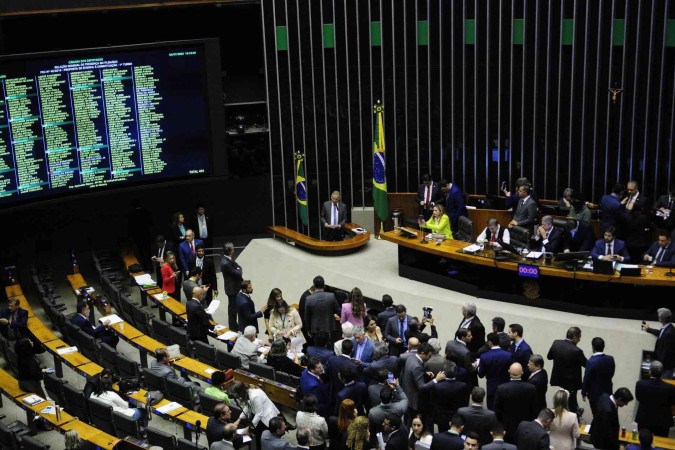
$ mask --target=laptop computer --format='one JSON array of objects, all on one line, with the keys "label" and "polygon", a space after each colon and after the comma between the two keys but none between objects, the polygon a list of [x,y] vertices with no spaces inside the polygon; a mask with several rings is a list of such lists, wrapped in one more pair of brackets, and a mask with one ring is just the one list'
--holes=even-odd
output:
[{"label": "laptop computer", "polygon": [[615,267],[615,261],[610,261],[599,259],[593,259],[593,273],[597,274],[614,275],[615,270],[614,265]]}]

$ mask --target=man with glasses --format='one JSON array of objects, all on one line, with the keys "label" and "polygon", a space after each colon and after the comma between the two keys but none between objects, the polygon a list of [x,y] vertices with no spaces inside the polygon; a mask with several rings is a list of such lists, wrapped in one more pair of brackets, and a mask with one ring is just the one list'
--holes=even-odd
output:
[{"label": "man with glasses", "polygon": [[320,219],[325,241],[341,241],[343,238],[343,228],[347,221],[347,206],[341,202],[341,195],[339,191],[334,191],[331,195],[331,199],[323,203],[321,211],[321,217]]},{"label": "man with glasses", "polygon": [[185,239],[179,246],[179,259],[181,269],[183,272],[185,277],[189,277],[189,270],[190,262],[196,258],[197,252],[196,246],[203,245],[203,241],[199,239],[195,239],[194,231],[191,229],[186,230]]}]

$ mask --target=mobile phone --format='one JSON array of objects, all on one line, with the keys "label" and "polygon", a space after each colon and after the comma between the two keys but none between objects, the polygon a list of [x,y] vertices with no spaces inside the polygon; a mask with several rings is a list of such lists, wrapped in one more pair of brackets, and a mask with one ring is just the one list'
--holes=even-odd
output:
[{"label": "mobile phone", "polygon": [[428,306],[424,306],[423,309],[424,318],[429,319],[431,318],[431,313],[433,310],[433,308]]},{"label": "mobile phone", "polygon": [[502,181],[501,186],[501,190],[505,190],[506,188],[506,182],[504,181]]},{"label": "mobile phone", "polygon": [[394,374],[390,372],[389,372],[387,377],[387,381],[390,383],[393,383],[394,381]]},{"label": "mobile phone", "polygon": [[46,370],[45,368],[45,373],[51,374],[55,372],[56,371],[52,368],[47,368]]}]

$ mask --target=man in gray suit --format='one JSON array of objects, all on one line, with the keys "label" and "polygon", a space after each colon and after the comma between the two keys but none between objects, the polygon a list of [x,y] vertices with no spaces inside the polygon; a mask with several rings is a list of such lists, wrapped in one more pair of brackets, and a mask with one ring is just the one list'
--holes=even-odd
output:
[{"label": "man in gray suit", "polygon": [[[430,359],[433,354],[433,348],[427,343],[420,345],[418,352],[407,359],[401,378],[402,387],[408,398],[408,408],[406,414],[406,422],[411,423],[414,416],[418,413],[423,413],[419,396],[419,392],[425,383],[424,378],[425,374],[424,367],[424,363]],[[431,411],[425,411],[423,416],[431,416]],[[442,372],[438,373],[444,377]]]},{"label": "man in gray suit", "polygon": [[233,442],[236,432],[236,425],[232,424],[226,424],[223,429],[223,436],[222,440],[212,443],[209,449],[212,450],[235,450]]},{"label": "man in gray suit", "polygon": [[156,360],[151,363],[151,369],[159,375],[166,379],[176,381],[192,388],[193,392],[193,397],[196,402],[199,398],[199,392],[203,390],[198,383],[190,381],[187,377],[179,377],[176,373],[173,368],[170,367],[170,361],[166,348],[159,348],[155,350],[155,356]]},{"label": "man in gray suit", "polygon": [[315,292],[307,297],[305,307],[305,316],[303,319],[303,324],[309,331],[310,335],[314,335],[318,331],[322,329],[327,330],[331,332],[331,342],[336,342],[339,338],[339,330],[338,326],[341,308],[334,294],[324,291],[325,286],[325,282],[322,276],[316,276],[313,281]]},{"label": "man in gray suit", "polygon": [[381,425],[383,421],[390,413],[402,418],[408,407],[408,399],[405,393],[396,380],[392,381],[381,387],[379,395],[380,404],[371,408],[368,414],[368,420],[370,428],[371,442],[377,441],[373,439],[378,432],[382,432]]},{"label": "man in gray suit", "polygon": [[[448,341],[445,350],[445,359],[455,362],[458,368],[457,379],[465,382],[471,382],[475,387],[477,384],[477,377],[471,375],[475,372],[474,360],[467,345],[472,342],[472,333],[469,329],[459,328],[455,334],[455,339]],[[475,378],[475,384],[473,382]]]},{"label": "man in gray suit", "polygon": [[282,439],[282,437],[286,432],[286,423],[284,418],[277,416],[269,420],[269,429],[263,431],[261,438],[261,450],[294,450],[295,448],[288,442]]},{"label": "man in gray suit", "polygon": [[481,387],[474,387],[471,393],[471,401],[470,406],[459,408],[458,413],[464,421],[465,425],[465,431],[472,431],[478,434],[481,446],[485,445],[491,441],[491,431],[498,423],[494,412],[483,408],[483,402],[487,392]]},{"label": "man in gray suit", "polygon": [[518,203],[514,208],[512,218],[508,225],[509,229],[515,226],[525,227],[529,229],[534,223],[538,208],[537,203],[530,194],[531,192],[531,185],[523,185],[518,188],[518,195],[520,199]]},{"label": "man in gray suit", "polygon": [[341,202],[341,195],[339,191],[334,191],[331,195],[331,200],[324,202],[322,206],[320,220],[324,238],[327,241],[339,241],[343,239],[343,228],[347,221],[347,206]]},{"label": "man in gray suit", "polygon": [[243,368],[248,369],[250,361],[257,362],[258,360],[258,347],[255,342],[256,338],[256,329],[252,326],[247,326],[244,331],[243,335],[237,339],[231,351],[231,353],[240,357]]},{"label": "man in gray suit", "polygon": [[517,450],[517,447],[515,445],[507,443],[504,440],[505,432],[504,428],[501,424],[497,423],[493,427],[490,433],[492,435],[493,441],[489,444],[480,447],[484,450]]}]

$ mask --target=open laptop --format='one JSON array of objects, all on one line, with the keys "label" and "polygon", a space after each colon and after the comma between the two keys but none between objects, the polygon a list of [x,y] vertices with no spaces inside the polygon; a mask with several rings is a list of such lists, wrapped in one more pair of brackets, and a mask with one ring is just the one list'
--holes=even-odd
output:
[{"label": "open laptop", "polygon": [[593,273],[597,274],[614,275],[615,270],[614,265],[615,267],[615,261],[610,261],[599,259],[593,259]]}]

